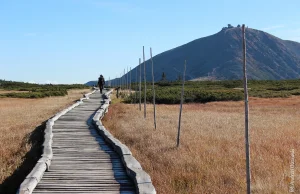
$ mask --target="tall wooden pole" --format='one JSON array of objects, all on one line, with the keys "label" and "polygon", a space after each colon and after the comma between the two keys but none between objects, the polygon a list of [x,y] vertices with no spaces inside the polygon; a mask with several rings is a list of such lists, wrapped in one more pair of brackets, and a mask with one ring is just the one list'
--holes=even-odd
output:
[{"label": "tall wooden pole", "polygon": [[245,140],[246,158],[246,172],[247,190],[247,194],[250,194],[251,192],[251,179],[250,160],[250,147],[249,128],[249,114],[248,95],[247,77],[246,64],[246,46],[245,29],[245,25],[243,24],[242,28],[243,46],[243,65],[244,83],[244,89],[245,107]]},{"label": "tall wooden pole", "polygon": [[153,100],[154,116],[154,126],[156,130],[156,107],[155,98],[155,94],[154,79],[154,69],[153,65],[152,52],[152,48],[150,48],[150,54],[152,66],[152,82],[153,96]]},{"label": "tall wooden pole", "polygon": [[181,122],[182,109],[183,101],[184,92],[185,76],[186,66],[186,62],[185,60],[184,68],[183,77],[182,84],[181,99],[180,105],[179,120],[178,128],[177,143],[177,147],[179,147],[180,142],[180,138]]},{"label": "tall wooden pole", "polygon": [[135,81],[136,85],[135,98],[135,103],[137,103],[137,99],[138,85],[138,70],[139,64],[136,68],[136,83]]},{"label": "tall wooden pole", "polygon": [[140,70],[139,85],[139,109],[141,112],[141,71],[142,67],[141,62],[141,58],[139,58],[139,64]]},{"label": "tall wooden pole", "polygon": [[125,94],[127,91],[127,86],[126,73],[126,67],[124,70],[124,84]]},{"label": "tall wooden pole", "polygon": [[120,77],[119,81],[120,85],[120,90],[122,90],[122,73],[120,73]]},{"label": "tall wooden pole", "polygon": [[131,68],[130,66],[129,79],[129,85],[130,97],[131,95]]},{"label": "tall wooden pole", "polygon": [[146,118],[146,80],[147,82],[146,77],[146,67],[145,58],[144,49],[144,45],[143,47],[143,55],[144,69],[144,118]]},{"label": "tall wooden pole", "polygon": [[129,87],[129,77],[128,72],[129,74],[128,70],[128,66],[127,68],[126,81],[126,88],[128,91]]},{"label": "tall wooden pole", "polygon": [[125,70],[124,68],[123,81],[124,87],[123,85],[125,92],[126,94],[126,78],[125,74],[126,76]]}]

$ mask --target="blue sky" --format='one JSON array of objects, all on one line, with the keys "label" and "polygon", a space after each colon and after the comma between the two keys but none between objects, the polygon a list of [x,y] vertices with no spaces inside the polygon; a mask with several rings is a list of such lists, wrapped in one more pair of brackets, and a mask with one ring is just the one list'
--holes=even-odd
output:
[{"label": "blue sky", "polygon": [[300,0],[285,1],[281,0],[264,1],[258,0],[245,1],[231,0],[187,0],[183,1],[175,0],[70,0],[0,0],[0,79],[12,80],[41,83],[84,83],[91,80],[96,80],[99,74],[103,74],[106,79],[115,77],[129,67],[135,67],[138,63],[138,58],[142,56],[142,45],[146,50],[146,58],[149,58],[149,47],[152,47],[154,55],[196,39],[216,33],[229,23],[235,26],[243,23],[252,28],[263,30],[281,38],[300,42]]}]

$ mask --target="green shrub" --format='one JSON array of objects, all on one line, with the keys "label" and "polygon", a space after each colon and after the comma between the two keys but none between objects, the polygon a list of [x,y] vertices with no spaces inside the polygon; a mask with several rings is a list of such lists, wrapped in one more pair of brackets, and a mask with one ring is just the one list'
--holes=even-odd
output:
[{"label": "green shrub", "polygon": [[[235,101],[242,100],[243,98],[243,92],[239,91],[218,90],[214,91],[208,91],[196,89],[188,88],[185,91],[184,98],[184,102],[188,103],[189,102],[198,102],[203,103],[215,101]],[[181,88],[174,87],[172,88],[159,88],[155,91],[156,95],[155,97],[157,105],[158,104],[176,104],[180,103],[181,93]],[[153,94],[152,90],[148,90],[147,93],[147,97],[146,101],[149,103],[153,103]],[[135,101],[135,95],[133,95],[125,98],[125,102],[130,103],[134,103]],[[144,98],[144,93],[142,91],[142,102]]]},{"label": "green shrub", "polygon": [[1,94],[0,96],[2,97],[19,98],[41,98],[55,96],[63,96],[67,95],[67,91],[66,90],[62,90],[60,91],[56,91],[40,92],[34,92],[18,93],[11,93]]},{"label": "green shrub", "polygon": [[[193,102],[198,102],[203,103],[215,101],[234,101],[243,100],[244,97],[243,90],[238,90],[235,88],[243,88],[243,80],[228,80],[226,81],[187,81],[185,84],[185,89],[184,102],[188,103]],[[288,97],[292,95],[300,95],[300,80],[279,80],[281,81],[273,80],[249,80],[248,83],[249,92],[249,96],[255,97],[270,98]],[[173,104],[180,103],[181,89],[181,82],[177,81],[175,82],[159,82],[155,83],[156,97],[156,103]],[[147,92],[147,102],[152,103],[152,92],[150,83],[147,83],[147,88],[151,88]],[[134,98],[130,97],[126,97],[125,101],[131,103],[135,102],[135,95]],[[142,92],[142,98],[143,100],[143,96],[144,92]],[[144,86],[142,83],[142,91]]]},{"label": "green shrub", "polygon": [[21,91],[27,91],[29,92],[19,93],[11,93],[1,94],[0,97],[25,98],[41,98],[53,96],[64,96],[68,94],[66,90],[73,89],[82,89],[89,88],[89,87],[84,85],[78,84],[68,85],[62,84],[58,85],[44,84],[45,85],[34,84],[19,82],[0,80],[0,89],[6,90]]}]

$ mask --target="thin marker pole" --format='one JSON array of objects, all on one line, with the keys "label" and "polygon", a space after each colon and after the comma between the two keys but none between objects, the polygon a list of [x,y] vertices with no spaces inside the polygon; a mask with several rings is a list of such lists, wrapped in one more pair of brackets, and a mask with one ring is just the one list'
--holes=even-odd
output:
[{"label": "thin marker pole", "polygon": [[140,71],[139,86],[139,109],[141,112],[141,71],[142,67],[141,62],[141,58],[139,58],[139,63]]},{"label": "thin marker pole", "polygon": [[122,80],[122,90],[125,90],[124,85],[124,73],[123,71]]},{"label": "thin marker pole", "polygon": [[144,69],[144,118],[146,118],[146,67],[145,58],[144,49],[144,45],[143,48],[143,55]]},{"label": "thin marker pole", "polygon": [[123,90],[123,77],[121,72],[120,74],[120,82],[121,90]]},{"label": "thin marker pole", "polygon": [[124,68],[123,81],[123,87],[125,91],[124,93],[126,93],[126,78],[125,73],[126,75],[125,70]]},{"label": "thin marker pole", "polygon": [[130,97],[132,93],[131,92],[131,68],[130,66],[129,78],[130,76],[129,81],[129,85]]},{"label": "thin marker pole", "polygon": [[120,90],[122,90],[122,73],[120,73],[119,83],[120,85]]},{"label": "thin marker pole", "polygon": [[154,79],[154,71],[152,55],[152,48],[150,48],[150,54],[152,66],[152,82],[153,96],[153,100],[154,116],[154,126],[156,130],[156,109],[155,98],[155,94]]},{"label": "thin marker pole", "polygon": [[138,67],[140,66],[137,66],[136,69],[136,83],[135,81],[136,85],[135,98],[135,102],[137,105],[137,99],[138,85]]},{"label": "thin marker pole", "polygon": [[126,81],[126,88],[128,91],[129,87],[129,79],[128,76],[129,78],[128,73],[128,66],[127,68]]},{"label": "thin marker pole", "polygon": [[185,60],[184,68],[183,77],[182,84],[181,99],[180,107],[179,120],[178,128],[177,143],[177,147],[179,147],[180,141],[180,136],[181,122],[182,108],[183,100],[184,92],[185,76],[186,66],[186,62]]},{"label": "thin marker pole", "polygon": [[243,65],[244,83],[244,89],[245,107],[245,140],[246,158],[246,172],[247,190],[247,194],[250,194],[251,192],[251,180],[250,161],[250,147],[249,128],[249,114],[248,95],[247,77],[246,64],[246,45],[245,30],[245,26],[244,23],[242,27],[243,43]]}]

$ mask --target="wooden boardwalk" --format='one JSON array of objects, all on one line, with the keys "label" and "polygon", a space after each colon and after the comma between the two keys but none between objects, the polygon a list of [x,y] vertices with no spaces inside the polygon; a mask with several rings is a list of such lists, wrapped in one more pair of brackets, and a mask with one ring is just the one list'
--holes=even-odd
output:
[{"label": "wooden boardwalk", "polygon": [[58,119],[53,126],[53,142],[52,146],[53,152],[53,157],[49,171],[44,173],[44,176],[35,189],[33,193],[37,194],[48,193],[94,193],[113,194],[118,193],[127,194],[131,194],[135,193],[135,188],[133,183],[127,175],[125,169],[119,156],[104,140],[97,132],[92,123],[92,119],[96,110],[100,107],[100,94],[97,92],[90,96],[90,100],[85,100],[84,103],[73,109]]}]

